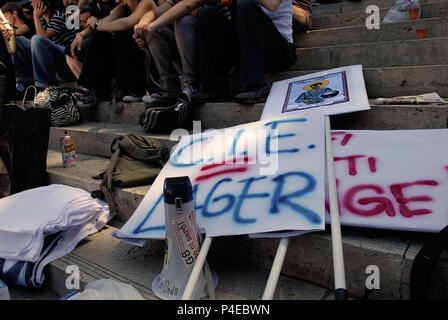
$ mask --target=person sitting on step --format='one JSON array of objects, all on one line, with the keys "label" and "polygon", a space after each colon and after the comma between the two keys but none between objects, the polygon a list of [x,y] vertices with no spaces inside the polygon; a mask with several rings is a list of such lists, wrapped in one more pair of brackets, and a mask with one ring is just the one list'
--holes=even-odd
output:
[{"label": "person sitting on step", "polygon": [[[172,9],[176,10],[176,4],[183,0],[168,0],[152,11],[147,13],[134,28],[134,37],[141,48],[147,45],[155,62],[160,78],[160,84],[163,91],[163,94],[155,99],[146,100],[146,102],[150,102],[155,106],[170,105],[176,102],[178,97],[182,96],[182,92],[189,98],[195,95],[198,82],[197,59],[197,37],[196,33],[197,9],[172,18]],[[176,68],[180,63],[183,85],[180,81],[178,72]],[[146,27],[151,32],[144,33]]]},{"label": "person sitting on step", "polygon": [[[235,96],[235,101],[242,103],[256,103],[266,101],[268,90],[264,77],[264,73],[285,71],[293,64],[296,58],[292,34],[292,0],[240,0],[226,11],[222,9],[221,2],[214,0],[182,0],[164,14],[172,19],[176,19],[201,6],[198,13],[197,30],[199,42],[199,63],[201,92],[193,97],[193,101],[200,103],[221,101],[227,99],[226,94],[228,90],[228,73],[234,61],[235,54],[240,59],[240,78],[242,85],[242,92]],[[153,26],[149,24],[142,28],[143,38],[147,42],[154,34]],[[235,51],[238,46],[240,51]]]},{"label": "person sitting on step", "polygon": [[65,49],[73,40],[77,31],[77,28],[68,28],[67,18],[64,12],[56,9],[56,2],[51,0],[32,0],[35,29],[36,33],[30,40],[24,37],[17,37],[17,51],[14,57],[14,64],[18,81],[29,79],[34,79],[35,86],[42,89],[56,84],[61,76],[68,80],[72,79],[73,75],[65,62]]},{"label": "person sitting on step", "polygon": [[110,100],[111,94],[111,80],[115,78],[115,85],[116,93],[114,97],[125,102],[133,102],[140,101],[146,90],[146,75],[144,61],[144,55],[132,37],[134,25],[138,23],[145,13],[157,7],[153,0],[116,0],[119,4],[111,11],[110,15],[100,20],[95,17],[90,17],[87,21],[89,28],[79,33],[71,45],[72,58],[76,58],[75,49],[80,50],[84,39],[90,37],[94,38],[86,46],[78,82],[83,87],[93,89],[100,100]]}]

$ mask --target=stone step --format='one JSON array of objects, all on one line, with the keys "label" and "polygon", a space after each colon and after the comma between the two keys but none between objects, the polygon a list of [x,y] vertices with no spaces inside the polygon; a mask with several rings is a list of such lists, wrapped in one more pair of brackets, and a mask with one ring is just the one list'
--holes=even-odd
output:
[{"label": "stone step", "polygon": [[[148,241],[143,248],[127,244],[111,236],[111,232],[117,228],[108,226],[98,233],[90,236],[84,241],[71,253],[50,264],[47,268],[47,281],[51,289],[62,296],[70,291],[64,286],[67,278],[66,268],[70,265],[79,266],[81,290],[89,283],[99,279],[111,279],[130,284],[140,292],[145,299],[152,300],[158,299],[152,291],[152,280],[162,271],[165,241],[156,240]],[[270,270],[242,262],[238,262],[234,259],[223,259],[221,254],[215,250],[216,245],[212,244],[207,260],[212,270],[217,273],[219,280],[216,290],[216,300],[261,300]],[[332,292],[325,288],[281,274],[274,299],[281,300],[322,300],[332,296]]]},{"label": "stone step", "polygon": [[[332,15],[336,14],[354,12],[365,12],[366,8],[370,5],[375,5],[381,8],[390,8],[395,4],[396,0],[364,0],[360,1],[338,1],[337,3],[331,4],[326,5],[316,6],[312,8],[313,14],[315,17]],[[421,5],[429,3],[435,0],[419,0]]]},{"label": "stone step", "polygon": [[[344,27],[349,26],[365,26],[365,20],[371,14],[366,14],[365,11],[366,5],[363,10],[357,12],[339,13],[321,16],[317,16],[313,8],[313,23],[312,28],[313,30]],[[448,2],[444,1],[433,1],[423,3],[421,7],[421,14],[420,19],[443,17],[448,15]],[[380,17],[382,22],[390,7],[385,8],[380,8]]]},{"label": "stone step", "polygon": [[[370,98],[387,97],[391,97],[420,94],[432,92],[438,92],[441,97],[448,97],[448,88],[446,85],[448,82],[448,65],[426,65],[424,66],[395,67],[363,68],[364,79],[367,93]],[[309,71],[290,71],[274,74],[269,74],[267,78],[269,83],[301,76],[319,71],[320,70],[311,70]]]},{"label": "stone step", "polygon": [[295,36],[295,43],[300,48],[329,46],[344,45],[362,43],[379,42],[405,40],[416,40],[416,30],[423,29],[428,29],[427,38],[448,37],[448,17],[435,18],[423,19],[387,24],[380,24],[380,29],[375,29],[369,30],[364,25],[343,27],[317,30],[313,30],[306,33],[302,33]]},{"label": "stone step", "polygon": [[[342,226],[342,233],[347,285],[350,294],[357,299],[363,296],[366,277],[365,268],[372,264],[379,267],[381,274],[381,289],[372,294],[373,299],[409,299],[410,271],[415,255],[430,235],[395,231],[348,227]],[[66,277],[65,268],[69,265],[78,265],[81,270],[82,284],[101,278],[111,278],[130,283],[149,299],[154,298],[150,288],[151,281],[161,269],[163,249],[163,241],[149,240],[143,249],[129,245],[110,236],[113,227],[108,229],[90,237],[87,241],[72,253],[52,263],[48,269],[51,288],[60,295],[66,293],[65,282]],[[278,245],[278,239],[250,239],[245,236],[215,238],[210,253],[210,266],[220,274],[221,283],[217,290],[219,299],[260,298]],[[277,292],[277,299],[321,299],[332,294],[326,290],[334,288],[330,229],[327,224],[326,231],[311,233],[291,239],[282,272],[288,278],[282,277]],[[48,157],[48,168],[50,183],[62,183],[90,191],[97,188],[98,182],[90,178],[98,170],[107,166],[107,159],[78,154],[78,161],[75,168],[62,168],[59,152],[50,150]],[[116,189],[114,195],[116,203],[120,205],[121,213],[112,222],[116,227],[121,227],[120,221],[124,222],[128,220],[148,190],[149,186],[134,188]],[[442,257],[435,271],[439,280],[435,286],[439,295],[447,294],[448,250]],[[312,283],[320,288],[304,283],[304,281]]]},{"label": "stone step", "polygon": [[302,71],[305,70],[322,70],[357,64],[362,64],[364,68],[383,67],[397,67],[410,66],[433,65],[435,64],[442,65],[448,64],[448,56],[445,54],[448,49],[448,37],[417,40],[394,41],[375,43],[367,43],[344,45],[340,45],[328,47],[300,48],[296,50],[297,60],[290,69]]},{"label": "stone step", "polygon": [[76,126],[60,127],[52,127],[50,131],[49,143],[49,147],[55,149],[60,149],[60,139],[62,135],[68,134],[74,139],[75,145],[75,150],[83,154],[107,157],[111,156],[110,146],[114,139],[132,133],[153,138],[161,142],[168,147],[172,147],[177,141],[171,141],[169,135],[159,134],[146,134],[141,127],[135,124],[117,123],[103,123],[95,122],[93,123],[84,123]]},{"label": "stone step", "polygon": [[[335,116],[332,117],[335,129],[369,129],[373,130],[418,129],[447,128],[448,105],[376,105],[371,101],[371,110]],[[200,120],[200,128],[203,130],[224,128],[260,120],[264,104],[245,105],[225,102],[227,103],[213,103],[193,107],[193,120]],[[83,139],[80,144],[77,141],[77,126],[65,128],[67,132],[74,136],[76,150],[82,153],[107,156],[106,152],[110,149],[104,141],[113,141],[112,137],[102,139],[103,146],[97,149],[91,142],[97,138]],[[133,114],[131,111],[127,112],[128,121],[133,121],[137,123],[138,115],[145,110],[144,104],[140,102],[140,112],[134,107],[138,104],[134,103]],[[59,149],[57,145],[60,137],[59,133],[54,133],[57,129],[52,128],[50,146]],[[92,122],[85,125],[94,127],[96,125],[103,127],[109,124]],[[414,94],[428,93],[428,91],[415,91]],[[138,125],[134,125],[134,132],[139,133]],[[403,82],[403,86],[407,85],[407,82]],[[84,143],[89,146],[84,148]],[[386,86],[387,82],[381,85]],[[82,134],[89,134],[88,131]],[[94,135],[95,130],[91,130]],[[99,108],[101,111],[101,102]],[[169,141],[174,144],[174,141]]]}]

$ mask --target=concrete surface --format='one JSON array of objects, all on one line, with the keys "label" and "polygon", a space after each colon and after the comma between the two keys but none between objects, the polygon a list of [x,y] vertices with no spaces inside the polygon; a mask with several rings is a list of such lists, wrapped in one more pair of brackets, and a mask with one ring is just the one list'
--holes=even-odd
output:
[{"label": "concrete surface", "polygon": [[[69,291],[65,286],[65,281],[68,275],[64,272],[69,264],[79,266],[81,273],[81,291],[88,282],[103,278],[109,278],[131,284],[147,299],[156,299],[151,288],[152,279],[162,270],[164,247],[164,241],[156,240],[148,241],[145,246],[141,248],[124,243],[113,237],[109,234],[116,228],[109,226],[99,232],[89,237],[71,253],[52,263],[48,269],[48,285],[61,296]],[[221,255],[212,246],[208,259],[210,266],[219,276],[219,282],[215,292],[218,300],[228,299],[232,300],[261,299],[268,276],[269,271],[265,269],[238,262],[233,259],[222,259]],[[312,284],[281,275],[274,299],[291,300],[320,300],[329,295],[328,290]]]},{"label": "concrete surface", "polygon": [[372,43],[364,43],[326,47],[306,48],[300,48],[296,50],[297,59],[290,70],[322,70],[357,64],[362,64],[364,68],[381,67],[389,67],[412,66],[442,64],[448,64],[448,57],[445,53],[448,49],[448,38],[437,38],[418,40],[411,40],[395,41]]},{"label": "concrete surface", "polygon": [[[370,15],[365,13],[365,9],[368,5],[364,5],[362,9],[357,11],[344,13],[327,13],[326,15],[320,16],[316,12],[317,8],[313,10],[313,24],[312,29],[314,30],[330,28],[336,28],[348,26],[365,25],[365,20]],[[435,0],[427,3],[423,3],[421,7],[421,14],[420,19],[434,18],[439,17],[446,16],[448,12],[448,3],[445,1],[439,1]],[[380,7],[380,17],[382,21],[391,7],[383,8]]]},{"label": "concrete surface", "polygon": [[388,24],[381,23],[380,29],[367,29],[365,25],[343,27],[317,30],[312,30],[306,33],[302,33],[295,36],[295,43],[300,48],[327,46],[342,45],[358,43],[376,42],[406,40],[416,40],[416,30],[421,29],[428,29],[427,38],[448,37],[448,17],[438,17],[440,18],[420,19]]}]

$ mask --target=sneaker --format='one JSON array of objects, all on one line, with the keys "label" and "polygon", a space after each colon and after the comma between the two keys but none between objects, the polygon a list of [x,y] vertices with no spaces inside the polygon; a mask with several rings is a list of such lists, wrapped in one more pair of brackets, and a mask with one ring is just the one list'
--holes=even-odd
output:
[{"label": "sneaker", "polygon": [[197,90],[196,88],[191,81],[185,81],[184,86],[183,92],[191,101],[191,98],[197,94]]},{"label": "sneaker", "polygon": [[145,109],[147,109],[159,107],[167,107],[175,104],[176,103],[177,103],[179,96],[174,95],[170,94],[166,94],[160,96],[149,103],[145,104]]},{"label": "sneaker", "polygon": [[75,95],[78,101],[77,102],[77,106],[80,107],[90,107],[96,104],[97,101],[95,92],[86,88],[82,88],[80,92],[76,92]]},{"label": "sneaker", "polygon": [[153,93],[153,94],[143,96],[142,98],[142,102],[146,103],[150,103],[161,97],[161,95],[157,93]]},{"label": "sneaker", "polygon": [[237,103],[246,104],[250,104],[261,103],[265,102],[268,96],[268,90],[267,86],[260,86],[251,89],[247,91],[242,92],[235,96],[235,100]]},{"label": "sneaker", "polygon": [[132,90],[129,90],[128,94],[123,97],[122,101],[125,102],[141,102],[142,100],[142,95],[136,91]]}]

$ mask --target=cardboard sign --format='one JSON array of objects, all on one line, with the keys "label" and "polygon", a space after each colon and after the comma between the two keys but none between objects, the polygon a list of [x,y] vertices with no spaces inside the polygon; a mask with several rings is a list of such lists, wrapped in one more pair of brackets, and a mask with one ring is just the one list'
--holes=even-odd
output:
[{"label": "cardboard sign", "polygon": [[[438,232],[448,224],[448,129],[435,129],[433,130],[405,130],[383,131],[360,130],[348,131],[332,131],[335,172],[337,183],[341,224],[356,226],[400,230],[431,232]],[[328,211],[328,201],[326,206]],[[327,218],[329,223],[329,214]]]},{"label": "cardboard sign", "polygon": [[193,186],[196,219],[200,228],[211,237],[288,230],[324,230],[325,182],[324,172],[325,158],[324,119],[321,115],[293,114],[274,119],[261,121],[225,129],[209,131],[199,134],[183,137],[172,153],[169,161],[162,170],[137,209],[122,229],[112,234],[122,240],[141,245],[148,239],[163,239],[165,235],[165,223],[163,193],[163,185],[166,177],[189,176]]},{"label": "cardboard sign", "polygon": [[270,93],[265,105],[261,118],[262,120],[278,116],[279,114],[296,113],[305,110],[315,111],[323,115],[331,115],[371,109],[368,100],[361,65],[350,66],[323,71],[281,81],[273,83]]}]

